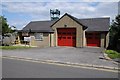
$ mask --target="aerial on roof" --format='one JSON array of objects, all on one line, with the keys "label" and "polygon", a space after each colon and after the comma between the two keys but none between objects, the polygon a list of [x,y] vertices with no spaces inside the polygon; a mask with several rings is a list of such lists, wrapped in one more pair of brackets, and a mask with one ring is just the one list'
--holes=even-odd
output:
[{"label": "aerial on roof", "polygon": [[85,31],[109,31],[109,27],[110,23],[108,22],[110,22],[110,18],[109,17],[103,18],[93,18],[83,19],[79,19],[70,15],[70,14],[65,13],[61,18],[56,21],[49,21],[51,20],[47,21],[32,21],[23,28],[22,31],[26,31],[39,32],[53,32],[52,28],[50,27],[53,25],[57,22],[63,17],[66,15],[68,16],[78,23],[84,27],[86,28],[84,29],[88,29]]}]

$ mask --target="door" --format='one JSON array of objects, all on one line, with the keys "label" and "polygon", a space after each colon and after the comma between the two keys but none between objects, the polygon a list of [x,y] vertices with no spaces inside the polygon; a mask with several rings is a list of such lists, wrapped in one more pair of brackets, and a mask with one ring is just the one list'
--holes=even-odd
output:
[{"label": "door", "polygon": [[58,46],[70,46],[75,47],[76,45],[76,29],[74,28],[59,28],[57,29],[58,35]]},{"label": "door", "polygon": [[92,33],[86,33],[87,42],[87,46],[91,46],[100,47],[100,33],[94,32],[90,32]]}]

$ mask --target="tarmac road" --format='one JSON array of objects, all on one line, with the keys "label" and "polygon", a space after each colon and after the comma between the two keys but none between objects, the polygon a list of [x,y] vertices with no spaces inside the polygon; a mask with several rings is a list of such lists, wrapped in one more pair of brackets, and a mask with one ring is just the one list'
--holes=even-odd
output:
[{"label": "tarmac road", "polygon": [[75,67],[63,66],[54,65],[50,64],[40,63],[27,61],[12,59],[3,58],[2,61],[2,77],[5,78],[118,78],[118,74],[117,72],[113,72],[98,70],[91,69],[79,68]]}]

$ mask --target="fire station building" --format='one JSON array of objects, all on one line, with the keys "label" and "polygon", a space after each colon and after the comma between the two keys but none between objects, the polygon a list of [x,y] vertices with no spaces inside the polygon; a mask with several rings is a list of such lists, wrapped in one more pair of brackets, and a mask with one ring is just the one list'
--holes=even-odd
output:
[{"label": "fire station building", "polygon": [[[30,45],[32,46],[45,47],[58,46],[62,46],[79,47],[85,47],[89,46],[94,47],[106,47],[108,46],[109,36],[109,32],[108,34],[110,22],[110,18],[93,18],[83,19],[79,19],[75,17],[70,15],[70,14],[65,13],[62,17],[57,20],[50,21],[52,20],[44,21],[32,21],[28,24],[21,30],[19,31],[20,35],[20,39],[23,40],[25,36],[26,37],[30,37]],[[26,33],[28,33],[28,35],[23,35]]]}]

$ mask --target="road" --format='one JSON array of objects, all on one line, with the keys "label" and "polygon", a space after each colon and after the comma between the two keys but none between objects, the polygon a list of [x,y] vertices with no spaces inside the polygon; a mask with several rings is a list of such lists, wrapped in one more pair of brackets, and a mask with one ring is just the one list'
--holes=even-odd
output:
[{"label": "road", "polygon": [[2,61],[2,74],[3,78],[118,78],[118,74],[117,72],[113,72],[98,70],[92,69],[78,68],[76,67],[62,66],[50,64],[42,63],[33,62],[20,60],[10,59],[3,58]]}]

